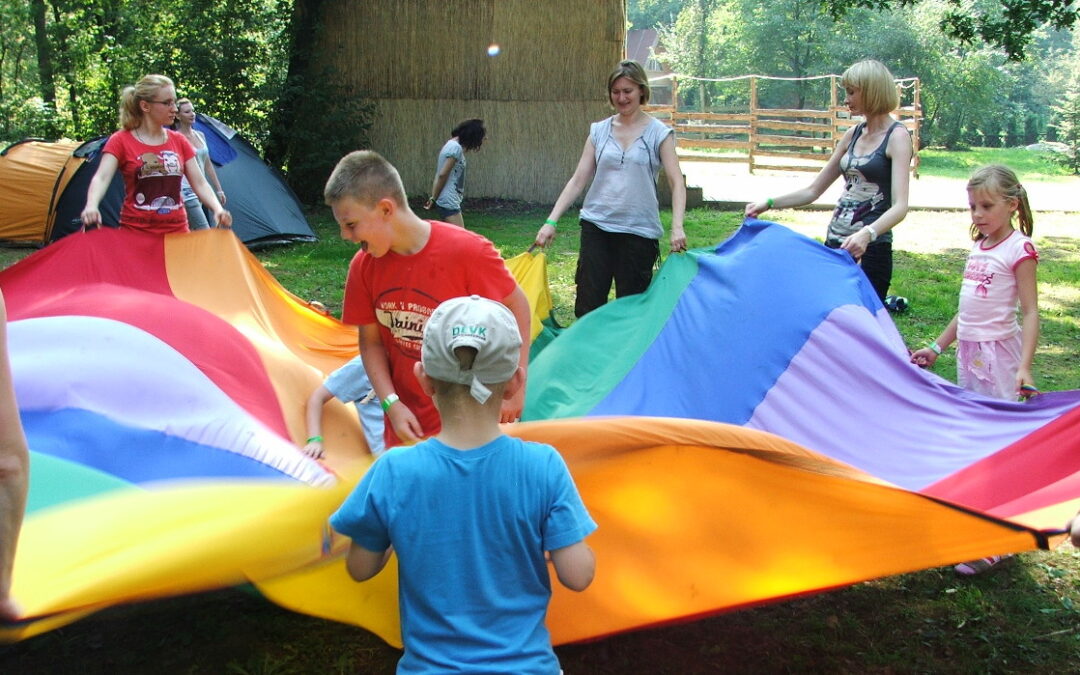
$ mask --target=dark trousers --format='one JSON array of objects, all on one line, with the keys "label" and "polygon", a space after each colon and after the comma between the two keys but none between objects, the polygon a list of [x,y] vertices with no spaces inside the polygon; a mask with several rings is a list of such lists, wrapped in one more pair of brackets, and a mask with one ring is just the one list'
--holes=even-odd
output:
[{"label": "dark trousers", "polygon": [[580,248],[575,278],[577,289],[575,307],[575,315],[579,318],[607,302],[612,283],[614,281],[617,298],[644,292],[651,281],[653,268],[659,257],[659,244],[657,240],[626,233],[613,233],[602,230],[589,221],[581,220]]},{"label": "dark trousers", "polygon": [[860,262],[860,266],[874,288],[880,300],[884,303],[890,286],[893,269],[893,258],[891,242],[883,242],[869,245]]},{"label": "dark trousers", "polygon": [[[859,263],[861,269],[870,282],[880,300],[884,303],[890,286],[893,269],[893,258],[891,242],[882,242],[869,245]],[[839,248],[841,244],[827,241],[826,246],[830,248]]]}]

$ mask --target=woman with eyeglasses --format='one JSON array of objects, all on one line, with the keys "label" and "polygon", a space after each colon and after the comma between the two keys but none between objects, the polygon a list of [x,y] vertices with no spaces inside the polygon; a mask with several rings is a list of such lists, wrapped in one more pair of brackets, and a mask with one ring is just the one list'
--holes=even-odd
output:
[{"label": "woman with eyeglasses", "polygon": [[146,75],[137,84],[125,88],[121,95],[119,120],[121,129],[110,137],[103,148],[99,166],[89,186],[86,206],[81,215],[84,228],[101,226],[99,206],[117,170],[121,172],[125,186],[125,197],[120,216],[121,227],[144,232],[159,234],[190,231],[181,193],[181,178],[185,176],[203,204],[212,212],[218,227],[231,227],[232,220],[203,175],[191,143],[179,133],[166,128],[177,116],[176,88],[170,78],[160,75]]}]

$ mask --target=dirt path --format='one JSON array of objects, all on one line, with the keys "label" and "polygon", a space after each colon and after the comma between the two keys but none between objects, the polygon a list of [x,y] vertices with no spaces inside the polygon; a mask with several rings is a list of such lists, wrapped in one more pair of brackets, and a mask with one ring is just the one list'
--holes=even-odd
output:
[{"label": "dirt path", "polygon": [[[696,162],[683,158],[681,164],[689,187],[702,187],[705,201],[738,204],[786,193],[804,186],[813,178],[814,173],[759,171],[751,176],[745,163]],[[916,209],[952,209],[967,210],[965,180],[930,177],[912,179],[910,194],[910,206]],[[1080,211],[1080,177],[1059,181],[1026,184],[1032,208],[1037,211]],[[836,203],[841,191],[841,182],[837,181],[814,204],[831,207]]]}]

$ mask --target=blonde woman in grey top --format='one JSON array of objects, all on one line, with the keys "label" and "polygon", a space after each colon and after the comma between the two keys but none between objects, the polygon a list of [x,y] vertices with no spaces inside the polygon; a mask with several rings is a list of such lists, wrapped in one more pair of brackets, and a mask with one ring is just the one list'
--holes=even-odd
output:
[{"label": "blonde woman in grey top", "polygon": [[544,248],[555,237],[558,220],[591,181],[581,213],[581,240],[576,276],[577,291],[575,314],[579,317],[606,303],[613,282],[617,298],[643,292],[650,284],[653,267],[659,256],[659,238],[663,235],[656,186],[659,169],[664,168],[672,195],[671,252],[684,252],[687,245],[683,224],[686,196],[682,173],[675,150],[675,138],[672,130],[641,109],[649,98],[649,85],[643,68],[634,60],[621,61],[608,78],[609,100],[616,113],[611,117],[593,124],[577,167],[536,236],[535,244]]}]

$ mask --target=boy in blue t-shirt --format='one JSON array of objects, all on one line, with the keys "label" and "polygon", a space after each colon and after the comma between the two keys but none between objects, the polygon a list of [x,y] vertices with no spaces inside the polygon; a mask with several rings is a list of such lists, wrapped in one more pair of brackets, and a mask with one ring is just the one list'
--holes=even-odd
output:
[{"label": "boy in blue t-shirt", "polygon": [[383,568],[393,548],[398,558],[400,611],[404,654],[398,665],[398,673],[529,673],[555,675],[561,671],[544,622],[552,589],[544,551],[548,551],[559,581],[571,590],[582,591],[593,581],[596,559],[583,538],[596,530],[561,456],[552,447],[505,436],[499,428],[500,403],[524,383],[519,361],[521,337],[513,314],[503,304],[477,296],[444,301],[431,315],[424,330],[421,360],[414,370],[424,391],[432,396],[444,423],[437,436],[413,446],[393,448],[378,459],[330,521],[335,530],[351,538],[346,568],[357,582],[371,578]]}]

